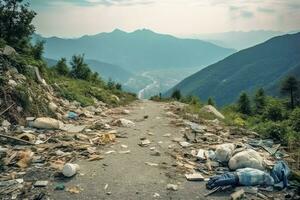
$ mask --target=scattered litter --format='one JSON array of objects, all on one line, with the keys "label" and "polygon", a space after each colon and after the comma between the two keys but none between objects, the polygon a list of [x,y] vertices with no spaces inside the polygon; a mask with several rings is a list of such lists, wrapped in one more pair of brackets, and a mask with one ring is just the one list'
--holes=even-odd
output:
[{"label": "scattered litter", "polygon": [[122,154],[128,154],[132,152],[129,150],[125,151],[120,151],[117,153]]},{"label": "scattered litter", "polygon": [[151,141],[147,139],[143,139],[139,145],[142,147],[145,147],[150,145],[151,143]]},{"label": "scattered litter", "polygon": [[234,155],[229,161],[229,168],[232,170],[249,167],[250,168],[260,169],[263,170],[264,168],[263,163],[263,159],[256,151],[251,149],[247,149],[247,150],[240,152]]},{"label": "scattered litter", "polygon": [[163,137],[170,137],[172,135],[170,134],[164,134]]},{"label": "scattered litter", "polygon": [[46,117],[40,117],[42,118],[37,118],[33,121],[31,121],[29,122],[29,126],[41,129],[60,129],[63,125],[64,124],[60,121],[52,118]]},{"label": "scattered litter", "polygon": [[60,183],[56,185],[55,184],[54,190],[65,190],[65,185],[61,183]]},{"label": "scattered litter", "polygon": [[178,190],[178,186],[174,184],[167,184],[167,190],[177,191]]},{"label": "scattered litter", "polygon": [[155,167],[160,165],[156,164],[158,163],[147,162],[144,163],[147,165]]},{"label": "scattered litter", "polygon": [[128,148],[128,146],[127,145],[123,145],[122,143],[121,147],[124,148]]},{"label": "scattered litter", "polygon": [[191,174],[185,174],[186,179],[190,181],[203,181],[204,180],[204,176],[203,178],[202,174],[198,173],[195,173]]},{"label": "scattered litter", "polygon": [[106,152],[105,153],[105,154],[109,154],[116,153],[116,151],[115,150],[111,150]]},{"label": "scattered litter", "polygon": [[79,169],[79,165],[77,164],[68,163],[66,164],[65,164],[62,171],[63,175],[67,177],[71,177],[75,175],[78,171]]},{"label": "scattered litter", "polygon": [[178,143],[183,147],[189,147],[193,145],[191,144],[190,143],[185,141],[182,141]]},{"label": "scattered litter", "polygon": [[36,181],[34,185],[36,187],[46,187],[47,186],[49,182],[47,181]]},{"label": "scattered litter", "polygon": [[216,160],[220,161],[221,162],[228,162],[230,159],[233,153],[235,148],[234,144],[230,143],[228,143],[224,144],[218,145],[215,152],[216,156]]},{"label": "scattered litter", "polygon": [[245,191],[242,189],[239,190],[231,194],[231,200],[238,200],[243,199],[245,195]]},{"label": "scattered litter", "polygon": [[81,190],[78,186],[71,186],[67,188],[66,191],[68,191],[70,193],[74,194],[78,194],[82,191]]},{"label": "scattered litter", "polygon": [[160,196],[160,194],[156,193],[154,193],[153,198],[159,198]]},{"label": "scattered litter", "polygon": [[112,122],[113,125],[118,126],[129,127],[127,128],[135,126],[135,123],[129,120],[125,119],[121,118],[123,119],[119,119]]}]

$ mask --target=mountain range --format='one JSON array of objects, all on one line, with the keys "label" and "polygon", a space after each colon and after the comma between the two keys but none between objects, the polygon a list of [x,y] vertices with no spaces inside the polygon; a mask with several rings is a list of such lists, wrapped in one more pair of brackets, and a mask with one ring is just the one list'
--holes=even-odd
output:
[{"label": "mountain range", "polygon": [[251,47],[266,41],[271,38],[277,36],[283,35],[287,33],[278,31],[262,30],[254,30],[252,31],[234,31],[217,33],[197,34],[191,35],[190,37],[199,39],[207,41],[215,44],[221,46],[229,48],[234,48],[238,50],[240,50]]},{"label": "mountain range", "polygon": [[203,100],[207,100],[208,97],[213,97],[219,106],[220,106],[234,102],[242,91],[252,92],[261,87],[268,91],[268,93],[274,95],[278,94],[280,82],[288,75],[300,75],[300,33],[288,34],[275,37],[265,42],[250,48],[238,52],[216,63],[211,65],[188,77],[175,86],[175,87],[167,92],[166,95],[170,95],[174,89],[179,89],[184,95],[195,95],[199,97]]},{"label": "mountain range", "polygon": [[33,40],[45,40],[45,51],[44,56],[53,59],[59,59],[62,57],[70,58],[73,54],[80,54],[84,53],[87,59],[94,60],[119,66],[126,70],[134,72],[139,71],[172,68],[199,67],[199,68],[215,62],[235,52],[235,49],[220,47],[211,43],[195,39],[182,39],[169,35],[156,33],[150,30],[144,29],[128,33],[118,29],[117,29],[109,33],[102,33],[90,36],[87,35],[79,38],[71,39],[67,39],[55,37],[46,38],[39,35],[34,35]]}]

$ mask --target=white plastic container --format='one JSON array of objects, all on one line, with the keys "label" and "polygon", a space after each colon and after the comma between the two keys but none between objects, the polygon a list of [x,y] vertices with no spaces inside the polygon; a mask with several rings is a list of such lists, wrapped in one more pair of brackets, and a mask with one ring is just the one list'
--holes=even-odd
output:
[{"label": "white plastic container", "polygon": [[65,164],[62,171],[63,175],[67,177],[71,177],[75,175],[79,170],[79,165],[77,164],[76,164],[69,163]]}]

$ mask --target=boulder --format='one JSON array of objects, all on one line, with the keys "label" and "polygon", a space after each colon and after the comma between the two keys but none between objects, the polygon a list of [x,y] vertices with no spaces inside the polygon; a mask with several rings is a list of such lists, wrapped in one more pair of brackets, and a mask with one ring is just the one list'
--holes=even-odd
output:
[{"label": "boulder", "polygon": [[49,109],[53,112],[55,112],[58,108],[59,107],[55,104],[56,103],[50,102],[48,106]]},{"label": "boulder", "polygon": [[222,144],[217,146],[215,153],[216,157],[216,161],[217,160],[221,162],[228,162],[230,159],[235,149],[235,145],[231,143],[225,143],[227,144]]},{"label": "boulder", "polygon": [[215,116],[222,119],[225,119],[225,117],[214,107],[210,105],[207,105],[203,107],[200,109],[200,111],[213,114]]},{"label": "boulder", "polygon": [[247,149],[247,150],[240,152],[234,155],[229,161],[229,168],[232,170],[234,170],[242,168],[252,168],[262,170],[264,170],[263,162],[263,158],[261,157],[259,153],[252,149]]},{"label": "boulder", "polygon": [[42,117],[40,118],[36,118],[34,121],[30,122],[29,123],[30,126],[33,127],[41,129],[60,129],[63,125],[64,124],[60,121],[52,118],[46,117]]},{"label": "boulder", "polygon": [[17,54],[17,53],[14,48],[10,47],[11,46],[6,45],[3,50],[3,54],[7,56],[9,56]]}]

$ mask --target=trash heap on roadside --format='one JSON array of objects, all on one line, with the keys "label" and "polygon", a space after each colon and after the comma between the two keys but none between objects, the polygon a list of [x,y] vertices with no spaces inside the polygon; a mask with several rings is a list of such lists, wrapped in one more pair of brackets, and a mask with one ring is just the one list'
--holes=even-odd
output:
[{"label": "trash heap on roadside", "polygon": [[[5,119],[0,126],[0,199],[16,199],[18,198],[41,199],[45,196],[49,188],[53,188],[56,190],[65,190],[64,185],[49,186],[55,179],[67,179],[74,176],[78,171],[80,167],[74,163],[78,159],[85,159],[89,161],[99,160],[104,158],[103,145],[114,143],[117,137],[124,137],[110,126],[133,126],[134,123],[125,119],[111,119],[110,116],[123,115],[130,111],[117,109],[110,109],[103,103],[95,100],[95,106],[81,107],[79,103],[69,101],[51,96],[51,101],[48,106],[58,115],[54,118],[46,117],[27,117],[25,126],[13,125]],[[66,188],[66,191],[73,192],[79,191],[74,189]]]},{"label": "trash heap on roadside", "polygon": [[256,196],[257,198],[268,199],[273,198],[273,192],[284,190],[286,195],[295,199],[300,198],[299,193],[297,195],[297,186],[299,188],[299,183],[289,182],[288,178],[291,173],[288,163],[294,162],[285,151],[280,144],[275,144],[273,140],[269,139],[265,140],[260,139],[257,133],[241,128],[225,126],[221,121],[225,117],[212,106],[204,106],[201,110],[215,116],[215,120],[207,120],[199,118],[198,116],[183,112],[184,104],[177,102],[166,108],[166,113],[174,119],[170,122],[176,126],[181,127],[183,138],[174,138],[173,141],[178,142],[180,148],[176,148],[172,149],[173,153],[171,153],[177,162],[176,165],[185,175],[186,179],[190,181],[205,181],[207,189],[211,191],[206,194],[207,196],[220,191],[234,191],[231,195],[231,199],[241,199],[247,194]]}]

